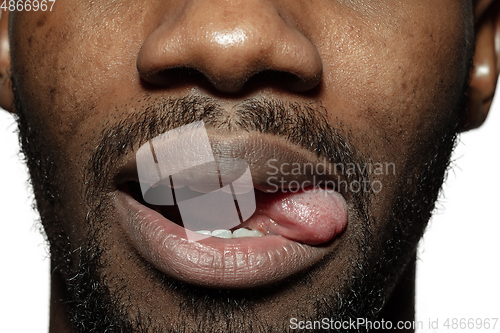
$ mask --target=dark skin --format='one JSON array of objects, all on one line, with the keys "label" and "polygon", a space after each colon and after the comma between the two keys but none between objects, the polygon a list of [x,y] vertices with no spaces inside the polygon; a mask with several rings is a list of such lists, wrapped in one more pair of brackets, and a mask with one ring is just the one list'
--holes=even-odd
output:
[{"label": "dark skin", "polygon": [[[386,2],[318,1],[256,1],[132,1],[96,3],[77,1],[56,2],[53,12],[14,12],[9,19],[10,55],[2,49],[0,61],[3,78],[0,99],[2,108],[23,114],[25,136],[37,139],[38,156],[26,147],[38,208],[51,245],[53,272],[50,332],[74,332],[69,318],[75,310],[65,302],[72,298],[69,283],[84,255],[76,253],[96,240],[105,248],[101,256],[106,265],[94,266],[100,275],[112,276],[105,284],[112,295],[126,285],[132,314],[147,314],[155,326],[168,328],[173,319],[182,315],[179,305],[183,296],[173,289],[151,265],[136,253],[121,225],[113,200],[121,194],[113,187],[101,197],[109,204],[90,224],[85,218],[93,208],[85,199],[85,168],[105,130],[144,107],[148,99],[180,98],[188,95],[215,98],[231,117],[231,107],[249,98],[265,98],[291,102],[321,102],[326,121],[334,127],[348,129],[350,142],[369,160],[396,164],[396,174],[375,176],[384,185],[382,192],[371,198],[369,207],[372,236],[360,239],[362,219],[354,203],[348,200],[350,221],[346,231],[331,248],[332,257],[313,269],[307,287],[292,279],[289,287],[253,303],[251,308],[255,316],[273,327],[280,327],[293,315],[314,314],[313,299],[347,289],[344,284],[358,274],[352,264],[360,250],[355,243],[361,239],[369,241],[373,248],[366,253],[367,267],[372,267],[378,256],[390,253],[386,246],[402,212],[415,215],[404,244],[398,247],[397,267],[384,267],[391,277],[381,286],[384,309],[375,315],[392,321],[412,319],[414,302],[414,251],[433,207],[432,198],[422,204],[421,212],[403,211],[404,184],[409,178],[416,182],[425,174],[425,161],[431,161],[434,153],[447,155],[436,147],[452,123],[457,125],[456,131],[477,128],[486,118],[496,84],[498,64],[494,40],[498,32],[496,1],[454,1]],[[75,255],[67,268],[60,264],[66,252]],[[7,16],[2,15],[2,38],[7,39]],[[7,72],[14,82],[16,102],[13,106],[12,86]],[[197,330],[187,316],[186,329]],[[472,54],[476,70],[470,73]],[[236,131],[222,133],[227,136],[241,134]],[[180,75],[171,69],[184,67]],[[295,151],[302,149],[288,142]],[[432,175],[439,181],[443,174]],[[59,244],[61,234],[67,240]]]}]

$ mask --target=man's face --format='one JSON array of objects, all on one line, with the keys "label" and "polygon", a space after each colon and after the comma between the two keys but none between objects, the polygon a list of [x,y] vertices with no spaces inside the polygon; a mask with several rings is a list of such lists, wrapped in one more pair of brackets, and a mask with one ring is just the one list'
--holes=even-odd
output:
[{"label": "man's face", "polygon": [[[10,31],[12,70],[21,137],[32,176],[38,208],[51,246],[54,274],[68,303],[69,316],[82,331],[119,325],[127,329],[204,331],[286,331],[291,318],[376,316],[412,256],[433,207],[448,163],[462,109],[472,51],[472,16],[470,3],[459,1],[226,1],[56,1],[52,12],[12,12]],[[137,195],[136,153],[143,144],[165,132],[203,119],[217,158],[233,157],[245,160],[253,171],[258,214],[269,217],[267,213],[285,202],[306,219],[315,242],[304,236],[286,237],[282,234],[253,238],[191,242],[176,234],[177,227],[160,208],[157,213]],[[286,180],[277,193],[265,193],[270,159],[275,166],[327,162],[362,168],[348,175],[342,172],[335,185],[343,200],[320,199],[311,187],[294,194],[289,185],[293,179],[280,169],[277,177]],[[339,187],[341,181],[375,184],[369,191]],[[330,223],[339,227],[329,238],[321,238]],[[330,211],[346,207],[347,219]],[[266,218],[263,229],[269,231],[276,221]],[[304,172],[297,177],[303,182],[313,176]],[[294,219],[291,230],[298,228]]]}]

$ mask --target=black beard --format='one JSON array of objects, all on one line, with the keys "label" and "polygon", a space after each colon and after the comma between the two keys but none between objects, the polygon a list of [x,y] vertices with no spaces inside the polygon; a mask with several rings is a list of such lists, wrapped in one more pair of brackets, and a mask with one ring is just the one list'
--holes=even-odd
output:
[{"label": "black beard", "polygon": [[[225,118],[213,100],[190,98],[153,104],[141,113],[136,114],[105,130],[87,168],[87,204],[91,207],[86,221],[91,228],[88,245],[71,252],[70,241],[56,212],[60,209],[60,192],[57,186],[57,167],[49,156],[45,155],[43,135],[30,125],[20,102],[16,97],[16,105],[21,143],[30,172],[40,215],[49,240],[54,274],[60,274],[65,282],[65,299],[72,324],[77,332],[214,332],[223,327],[225,332],[292,332],[287,322],[278,327],[257,319],[253,310],[259,303],[273,298],[281,290],[276,285],[249,291],[215,290],[192,286],[169,278],[152,268],[156,279],[162,281],[164,288],[181,296],[181,307],[186,314],[168,329],[159,327],[153,316],[139,311],[126,301],[128,297],[126,284],[118,293],[111,293],[104,277],[107,228],[105,218],[108,204],[105,180],[109,178],[105,176],[117,158],[158,134],[175,127],[200,120],[217,128],[252,130],[284,136],[291,142],[297,141],[333,161],[361,165],[369,161],[354,149],[347,136],[348,130],[334,129],[322,115],[327,112],[308,104],[287,104],[274,101],[249,101],[237,120]],[[396,194],[397,200],[391,209],[389,221],[370,221],[371,197],[363,193],[353,199],[359,217],[364,221],[358,242],[358,258],[353,258],[352,278],[341,282],[342,289],[336,293],[317,295],[314,313],[304,314],[300,320],[319,320],[326,317],[338,322],[360,317],[373,320],[378,317],[388,294],[413,256],[415,249],[433,209],[446,173],[454,146],[463,105],[460,100],[447,122],[440,122],[426,141],[428,145],[420,146],[411,158],[416,163],[402,172]],[[310,271],[291,277],[280,285],[304,284],[332,258],[328,256]],[[370,238],[370,225],[386,225],[385,236],[374,244]],[[370,176],[359,171],[353,178],[360,180]],[[215,320],[227,320],[222,325]]]}]

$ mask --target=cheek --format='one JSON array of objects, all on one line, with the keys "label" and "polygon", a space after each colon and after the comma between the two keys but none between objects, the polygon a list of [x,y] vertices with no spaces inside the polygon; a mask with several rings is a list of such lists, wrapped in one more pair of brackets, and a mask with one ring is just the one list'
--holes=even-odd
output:
[{"label": "cheek", "polygon": [[[466,37],[462,7],[443,1],[449,8],[441,8],[443,4],[423,5],[419,7],[407,1],[401,11],[392,11],[385,20],[364,18],[359,11],[348,10],[338,19],[328,18],[323,22],[336,22],[327,28],[316,45],[321,45],[325,73],[322,97],[333,124],[339,123],[344,124],[352,131],[353,145],[361,150],[363,155],[369,157],[371,162],[379,162],[385,166],[394,166],[391,171],[372,176],[372,180],[380,181],[382,191],[375,196],[372,206],[381,208],[371,213],[380,221],[385,221],[390,207],[395,203],[397,190],[416,169],[421,170],[436,152],[439,136],[453,117],[453,112],[460,112],[463,89],[466,83],[470,59],[466,52]],[[430,18],[440,17],[439,21]]]},{"label": "cheek", "polygon": [[[113,10],[101,7],[91,6],[85,2],[66,1],[58,4],[57,12],[45,13],[19,13],[13,21],[12,32],[14,42],[11,47],[13,58],[12,67],[16,77],[19,96],[30,119],[39,126],[44,126],[44,132],[55,142],[64,142],[78,131],[88,130],[86,120],[92,118],[91,126],[96,125],[96,121],[106,121],[106,117],[116,111],[112,102],[118,98],[123,101],[135,95],[139,79],[135,66],[136,55],[140,47],[141,26],[144,21],[140,15],[141,11],[130,4],[126,9],[124,3]],[[127,81],[127,85],[116,83]]]},{"label": "cheek", "polygon": [[323,55],[325,70],[324,99],[337,110],[332,115],[365,135],[367,140],[375,143],[378,149],[370,155],[391,155],[395,158],[404,154],[439,123],[447,121],[461,97],[469,66],[469,58],[466,54],[466,39],[463,7],[456,2],[444,1],[439,4],[406,4],[398,10],[379,8],[379,12],[387,11],[383,18],[368,18],[358,11],[348,10],[342,15],[342,20],[325,19],[337,24],[322,30],[330,32],[321,35]]}]

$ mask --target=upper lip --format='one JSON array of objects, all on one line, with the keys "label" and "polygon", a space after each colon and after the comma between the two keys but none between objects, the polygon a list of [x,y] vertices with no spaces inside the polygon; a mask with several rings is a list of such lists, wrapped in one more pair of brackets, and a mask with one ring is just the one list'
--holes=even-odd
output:
[{"label": "upper lip", "polygon": [[[306,182],[319,184],[319,186],[326,181],[330,184],[334,184],[343,196],[347,196],[338,185],[339,180],[344,180],[346,175],[336,172],[333,163],[326,158],[291,144],[273,135],[266,135],[258,133],[245,133],[228,137],[209,132],[211,145],[214,153],[215,160],[219,163],[225,159],[233,159],[237,158],[247,162],[251,171],[254,188],[265,192],[270,190],[270,178],[277,177],[284,182],[277,182],[281,189],[288,189],[290,184],[302,184]],[[114,178],[114,187],[116,188],[129,181],[139,182],[137,171],[137,163],[135,154],[129,154],[125,158]],[[315,167],[320,163],[329,166],[329,172],[314,173]],[[203,174],[199,174],[199,178],[192,180],[198,183],[203,182]],[[298,172],[297,165],[306,166]]]},{"label": "upper lip", "polygon": [[[166,274],[186,282],[213,287],[236,288],[250,287],[272,283],[308,268],[329,253],[337,243],[316,247],[298,243],[279,236],[266,236],[267,240],[263,239],[241,239],[223,240],[211,238],[196,243],[190,242],[178,235],[183,228],[171,222],[156,212],[132,199],[125,191],[119,191],[124,195],[116,197],[120,222],[134,245],[144,258]],[[258,133],[245,133],[238,135],[224,136],[208,132],[216,160],[225,157],[239,158],[245,160],[250,167],[255,188],[265,191],[269,188],[268,181],[270,174],[269,160],[273,160],[278,165],[290,166],[294,163],[315,165],[325,161],[321,157],[290,144],[277,137]],[[135,153],[127,156],[114,178],[116,188],[123,188],[124,183],[131,181],[138,181]],[[284,176],[288,181],[295,180],[299,182],[311,179],[311,174],[290,174]],[[328,175],[318,175],[318,179],[328,179],[336,181],[334,177]]]}]

